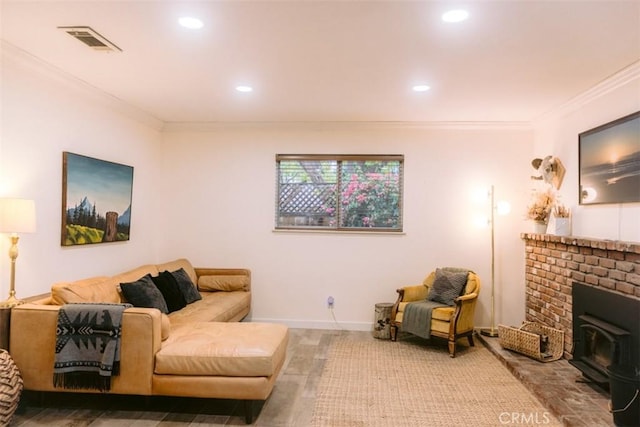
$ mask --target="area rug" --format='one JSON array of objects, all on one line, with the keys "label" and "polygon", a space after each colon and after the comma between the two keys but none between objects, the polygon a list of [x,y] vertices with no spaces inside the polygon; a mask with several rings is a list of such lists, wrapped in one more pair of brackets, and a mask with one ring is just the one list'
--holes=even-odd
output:
[{"label": "area rug", "polygon": [[330,348],[327,360],[317,388],[315,405],[312,417],[312,426],[350,427],[391,426],[427,426],[431,427],[516,425],[521,426],[563,426],[481,343],[471,347],[463,347],[454,358],[450,358],[446,346],[436,346],[422,339],[412,337],[394,342],[382,340],[358,338],[347,334],[336,337]]}]

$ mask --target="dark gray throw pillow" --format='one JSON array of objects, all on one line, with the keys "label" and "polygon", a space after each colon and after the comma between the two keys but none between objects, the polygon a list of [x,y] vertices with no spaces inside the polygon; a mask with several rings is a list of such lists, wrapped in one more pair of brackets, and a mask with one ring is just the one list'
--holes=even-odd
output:
[{"label": "dark gray throw pillow", "polygon": [[427,300],[439,302],[453,307],[455,298],[460,296],[467,282],[468,275],[468,271],[453,270],[437,268],[434,282],[430,288]]},{"label": "dark gray throw pillow", "polygon": [[175,279],[182,293],[187,304],[189,304],[202,299],[202,297],[199,292],[196,286],[183,268],[181,268],[171,273]]},{"label": "dark gray throw pillow", "polygon": [[168,314],[168,309],[164,297],[151,278],[149,273],[136,281],[128,283],[121,283],[120,287],[123,295],[127,301],[136,307],[155,308],[159,309],[163,313]]},{"label": "dark gray throw pillow", "polygon": [[187,304],[174,276],[166,270],[157,276],[152,276],[151,278],[156,287],[159,289],[166,303],[169,314],[170,313],[177,311],[185,307]]}]

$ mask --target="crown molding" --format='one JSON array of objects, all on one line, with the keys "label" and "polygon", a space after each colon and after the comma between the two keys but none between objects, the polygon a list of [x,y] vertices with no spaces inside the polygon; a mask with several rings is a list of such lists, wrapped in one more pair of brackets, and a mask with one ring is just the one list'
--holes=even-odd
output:
[{"label": "crown molding", "polygon": [[149,113],[130,104],[58,68],[4,40],[0,40],[0,51],[2,62],[9,61],[29,69],[81,94],[83,96],[98,102],[107,108],[120,114],[127,118],[134,120],[150,127],[155,130],[162,131],[165,123]]},{"label": "crown molding", "polygon": [[585,106],[603,96],[640,78],[640,59],[608,77],[593,87],[571,99],[565,103],[539,116],[532,121],[533,126],[536,127],[543,123],[551,120],[558,119]]},{"label": "crown molding", "polygon": [[165,122],[163,132],[202,132],[244,130],[314,130],[318,131],[341,130],[355,131],[360,130],[488,130],[533,130],[532,124],[528,122],[472,122],[468,121],[432,122],[369,122],[365,121],[351,122],[329,122],[324,122]]}]

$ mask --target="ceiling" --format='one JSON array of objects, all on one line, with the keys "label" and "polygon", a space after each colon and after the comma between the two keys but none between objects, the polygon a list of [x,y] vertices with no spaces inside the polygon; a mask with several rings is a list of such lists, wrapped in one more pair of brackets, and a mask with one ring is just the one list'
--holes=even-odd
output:
[{"label": "ceiling", "polygon": [[[332,121],[437,122],[530,122],[557,108],[640,59],[640,1],[339,1],[300,0],[296,1],[49,1],[2,0],[0,14],[3,45],[16,48],[165,122],[302,122]],[[57,28],[61,26],[90,26],[123,50],[111,53],[95,51]],[[454,8],[468,9],[470,19],[456,24],[442,22],[441,13]],[[205,25],[199,30],[187,30],[176,23],[181,16],[198,17]],[[234,90],[239,83],[253,86],[253,92],[241,93]],[[415,84],[428,84],[431,89],[425,92],[411,91]]]}]

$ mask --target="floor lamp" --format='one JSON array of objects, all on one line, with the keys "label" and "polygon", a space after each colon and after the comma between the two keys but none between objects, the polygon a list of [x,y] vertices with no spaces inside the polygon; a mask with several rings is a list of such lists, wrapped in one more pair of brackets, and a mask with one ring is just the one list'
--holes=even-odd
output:
[{"label": "floor lamp", "polygon": [[2,198],[0,201],[0,233],[11,233],[11,245],[9,251],[9,256],[11,260],[10,292],[7,300],[0,302],[0,307],[12,307],[23,303],[15,297],[15,263],[18,256],[18,233],[30,233],[35,232],[35,204],[33,200],[10,198]]},{"label": "floor lamp", "polygon": [[480,333],[485,336],[494,337],[498,337],[498,331],[495,325],[495,217],[496,213],[502,215],[506,215],[510,210],[510,206],[507,202],[501,201],[496,204],[494,192],[494,187],[492,184],[489,194],[491,206],[490,224],[491,230],[491,309],[490,316],[491,314],[490,327],[488,328],[484,328],[480,329]]}]

